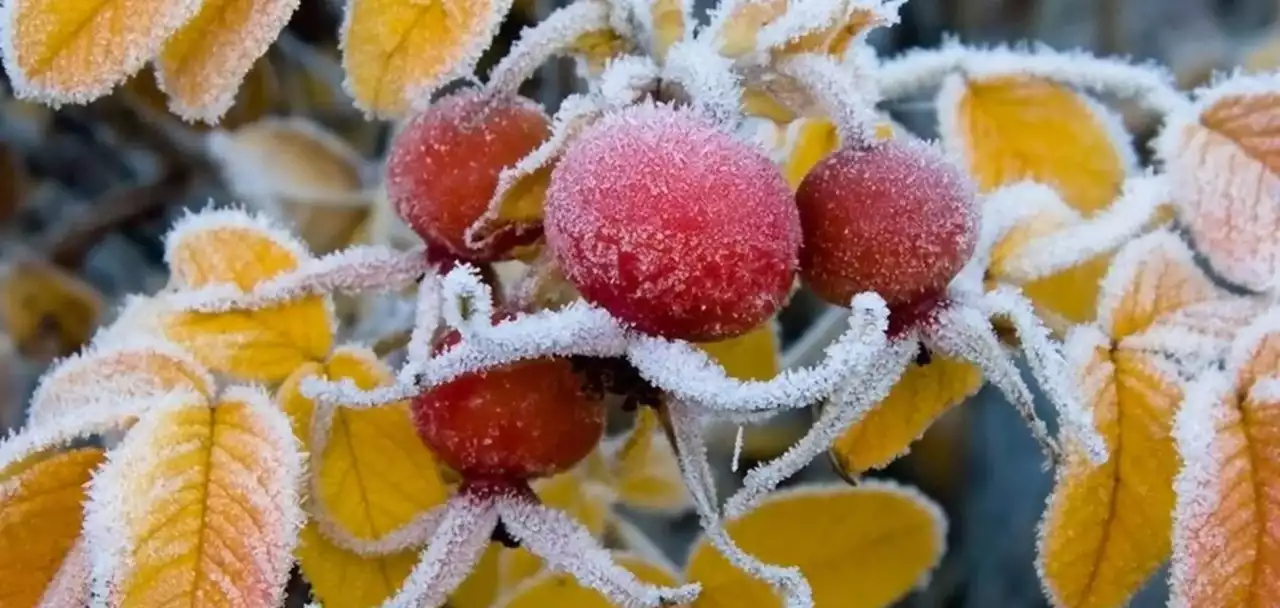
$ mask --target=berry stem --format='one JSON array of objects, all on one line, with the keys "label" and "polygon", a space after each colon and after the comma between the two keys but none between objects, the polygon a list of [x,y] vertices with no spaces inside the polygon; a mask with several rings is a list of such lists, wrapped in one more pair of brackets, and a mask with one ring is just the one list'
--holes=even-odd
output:
[{"label": "berry stem", "polygon": [[806,89],[825,113],[832,119],[845,146],[860,144],[869,145],[875,142],[875,125],[878,119],[874,109],[879,97],[873,67],[866,65],[866,59],[857,54],[844,63],[838,64],[830,58],[822,55],[806,54],[793,57],[779,63],[778,69],[780,73],[793,79]]}]

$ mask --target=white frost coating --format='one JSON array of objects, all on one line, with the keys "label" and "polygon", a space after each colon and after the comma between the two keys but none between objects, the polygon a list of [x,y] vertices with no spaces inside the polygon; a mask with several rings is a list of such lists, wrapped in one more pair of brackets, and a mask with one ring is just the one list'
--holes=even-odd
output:
[{"label": "white frost coating", "polygon": [[462,337],[471,338],[486,331],[493,324],[494,307],[491,289],[479,276],[479,269],[469,264],[461,264],[443,278],[441,290],[445,302],[449,303],[442,311],[446,323],[458,330]]},{"label": "white frost coating", "polygon": [[1222,471],[1233,454],[1224,452],[1215,445],[1219,430],[1233,422],[1240,422],[1233,395],[1234,387],[1229,372],[1210,371],[1188,387],[1185,399],[1175,416],[1172,433],[1182,465],[1174,480],[1175,502],[1173,517],[1173,555],[1170,574],[1171,606],[1181,606],[1178,591],[1194,584],[1185,557],[1189,549],[1189,536],[1214,512],[1228,488],[1222,487]]},{"label": "white frost coating", "polygon": [[662,73],[663,80],[679,84],[694,107],[729,131],[735,130],[738,123],[742,118],[741,103],[743,91],[739,76],[733,71],[733,61],[719,54],[710,44],[696,41],[682,41],[675,44],[669,49]]},{"label": "white frost coating", "polygon": [[519,88],[540,66],[553,57],[563,52],[585,34],[609,27],[610,6],[605,2],[597,0],[580,0],[557,9],[533,26],[523,29],[519,39],[493,68],[486,86],[488,93],[496,97],[504,97],[517,94]]},{"label": "white frost coating", "polygon": [[805,435],[774,460],[755,466],[745,477],[742,488],[727,500],[724,508],[725,516],[731,519],[742,516],[752,509],[782,482],[798,472],[830,448],[845,432],[885,399],[919,349],[920,343],[917,335],[912,332],[888,344],[885,349],[863,364],[837,392],[823,408],[818,418]]},{"label": "white frost coating", "polygon": [[[115,86],[137,72],[162,51],[164,42],[197,15],[204,3],[198,0],[175,0],[155,4],[151,10],[158,12],[125,27],[126,36],[111,41],[95,40],[95,47],[109,45],[116,48],[113,69],[104,69],[102,64],[106,59],[102,54],[91,58],[93,78],[79,77],[61,87],[52,87],[34,82],[23,68],[16,39],[22,33],[28,36],[47,37],[56,17],[46,14],[32,13],[28,3],[43,5],[27,0],[8,0],[0,5],[0,56],[14,96],[19,99],[34,101],[57,108],[65,103],[84,104],[109,94]],[[135,24],[146,24],[150,28],[139,31]],[[89,19],[100,19],[104,13],[97,13]],[[19,16],[25,16],[28,20],[19,24]],[[82,22],[82,28],[92,24]]]},{"label": "white frost coating", "polygon": [[835,124],[843,142],[859,142],[868,144],[876,141],[875,131],[879,117],[875,110],[875,104],[879,101],[873,69],[860,61],[838,63],[829,57],[815,54],[803,54],[780,61],[777,67],[778,72],[797,81],[810,93],[824,112]]},{"label": "white frost coating", "polygon": [[744,552],[727,533],[717,508],[713,478],[708,457],[702,422],[697,412],[681,401],[668,399],[667,407],[675,437],[676,447],[686,485],[690,491],[705,536],[715,549],[732,565],[745,573],[769,584],[782,594],[786,608],[813,608],[814,604],[811,588],[799,568],[769,565]]},{"label": "white frost coating", "polygon": [[130,335],[117,341],[95,342],[82,352],[60,361],[43,375],[31,399],[28,414],[28,423],[39,425],[61,416],[73,416],[83,411],[115,412],[120,417],[136,416],[164,398],[175,387],[167,385],[168,375],[158,376],[154,367],[140,364],[143,359],[160,358],[167,359],[166,366],[176,366],[189,382],[189,388],[210,396],[216,388],[213,376],[183,349],[169,342],[155,337]]},{"label": "white frost coating", "polygon": [[[967,288],[974,288],[981,294],[983,282],[991,263],[992,249],[1017,226],[1042,213],[1051,213],[1070,217],[1076,214],[1062,200],[1056,190],[1045,184],[1031,180],[1021,180],[1000,187],[981,197],[981,219],[978,240],[974,253],[953,282]],[[944,144],[949,140],[943,138]]]},{"label": "white frost coating", "polygon": [[[470,0],[466,8],[462,9],[450,2],[445,2],[442,7],[447,16],[447,22],[464,23],[474,14],[481,11],[473,5],[483,4],[488,6],[484,20],[475,27],[460,48],[453,49],[455,60],[450,63],[450,70],[431,81],[409,86],[405,96],[412,112],[422,112],[429,108],[432,102],[432,95],[443,85],[458,79],[474,79],[473,70],[483,54],[490,47],[499,27],[511,10],[513,0]],[[346,34],[351,24],[350,17],[355,1],[348,4],[339,42],[340,49],[345,50]],[[350,86],[351,69],[346,69],[349,78],[343,83],[349,93],[354,89]],[[369,114],[368,110],[362,106],[359,98],[353,94],[357,107]],[[458,15],[459,10],[469,14]]]},{"label": "white frost coating", "polygon": [[998,315],[1010,321],[1018,333],[1020,345],[1032,372],[1063,422],[1075,427],[1074,431],[1093,463],[1100,464],[1108,459],[1106,444],[1093,425],[1092,418],[1085,419],[1080,416],[1088,411],[1082,405],[1077,387],[1068,377],[1068,367],[1058,345],[1051,337],[1049,329],[1038,319],[1031,303],[1017,290],[1004,285],[984,295],[977,304],[991,315]]},{"label": "white frost coating", "polygon": [[966,47],[954,40],[948,40],[940,48],[910,51],[880,64],[880,90],[887,99],[903,98],[935,87],[950,73],[959,72],[977,78],[1017,75],[1032,76],[1136,100],[1152,111],[1164,116],[1179,111],[1190,103],[1177,89],[1172,76],[1166,69],[1152,64],[1138,65],[1115,59],[1101,58],[1082,51],[1056,51],[1044,46],[1024,50],[1003,46],[988,48]]},{"label": "white frost coating", "polygon": [[1077,393],[1082,396],[1082,400],[1061,404],[1059,411],[1059,436],[1062,444],[1074,443],[1083,449],[1095,466],[1103,464],[1110,458],[1109,450],[1105,440],[1098,431],[1092,408],[1084,404],[1099,394],[1111,380],[1107,374],[1098,374],[1091,364],[1099,349],[1109,350],[1112,346],[1110,340],[1100,329],[1092,325],[1078,325],[1069,330],[1063,344],[1063,353],[1066,366],[1071,375],[1068,381],[1073,382]]},{"label": "white frost coating", "polygon": [[775,19],[761,27],[756,37],[756,52],[759,57],[768,57],[770,51],[784,46],[806,35],[839,25],[847,16],[847,0],[792,0],[786,3],[786,10]]},{"label": "white frost coating", "polygon": [[208,410],[212,407],[204,398],[193,393],[173,393],[172,400],[140,419],[117,448],[108,452],[107,459],[90,482],[84,518],[84,538],[90,554],[95,605],[117,605],[122,578],[129,574],[142,530],[138,524],[150,520],[182,488],[191,484],[208,485],[211,467],[230,467],[230,472],[247,477],[246,484],[221,488],[229,499],[251,507],[261,516],[257,552],[245,558],[244,567],[255,568],[270,586],[270,605],[282,603],[300,527],[305,518],[298,494],[302,482],[303,466],[300,448],[286,416],[259,387],[233,386],[224,391],[223,402],[245,404],[245,419],[238,421],[233,429],[222,429],[227,437],[209,435],[208,441],[234,442],[241,446],[253,442],[253,463],[241,463],[215,449],[203,470],[187,470],[147,487],[140,478],[174,459],[210,451],[205,441],[191,441],[158,449],[157,439],[172,431],[173,415],[185,410]]},{"label": "white frost coating", "polygon": [[[45,451],[65,446],[77,440],[126,428],[136,417],[130,413],[114,407],[84,407],[64,415],[52,416],[38,423],[29,424],[19,432],[11,432],[0,443],[0,471],[26,458]],[[176,400],[192,400],[204,398],[191,391],[176,391],[165,395],[161,403],[156,404],[157,409]]]},{"label": "white frost coating", "polygon": [[734,473],[738,472],[745,439],[745,425],[738,425],[735,436],[733,452],[730,470]]},{"label": "white frost coating", "polygon": [[36,608],[81,608],[90,605],[92,592],[91,571],[91,564],[82,534],[75,542],[64,558],[55,575],[43,593]]},{"label": "white frost coating", "polygon": [[411,283],[431,269],[423,248],[403,252],[382,246],[355,246],[315,259],[307,258],[294,270],[260,282],[246,292],[233,283],[212,284],[192,290],[175,291],[160,297],[176,309],[210,313],[267,308],[308,296],[397,290]]},{"label": "white frost coating", "polygon": [[499,175],[498,183],[486,211],[464,232],[464,241],[471,247],[484,248],[496,234],[491,228],[498,222],[503,204],[513,188],[523,179],[531,178],[539,170],[553,165],[577,135],[601,116],[603,109],[601,100],[595,95],[573,94],[564,99],[552,121],[551,136],[513,166],[504,168]]},{"label": "white frost coating", "polygon": [[[654,19],[655,13],[659,0],[613,0],[621,6],[614,12],[618,20],[633,22],[639,26],[639,32],[634,32],[633,36],[639,39],[647,51],[648,55],[660,58],[662,54],[657,26]],[[692,27],[696,22],[692,9],[695,0],[676,0],[679,8],[684,26],[681,40],[691,40]],[[625,31],[632,28],[624,25],[620,30]]]},{"label": "white frost coating", "polygon": [[1180,369],[1179,376],[1188,379],[1198,376],[1199,372],[1225,358],[1229,351],[1232,342],[1240,331],[1265,312],[1267,304],[1259,299],[1226,296],[1186,306],[1162,315],[1140,333],[1124,337],[1119,343],[1120,348],[1158,353],[1172,359]]},{"label": "white frost coating", "polygon": [[411,362],[425,362],[431,358],[433,349],[432,341],[441,325],[443,309],[442,281],[438,275],[427,275],[420,282],[415,303],[415,309],[413,327],[406,348],[406,361]]},{"label": "white frost coating", "polygon": [[[1191,251],[1178,235],[1166,229],[1160,229],[1133,240],[1118,251],[1101,283],[1097,306],[1097,324],[1110,335],[1115,325],[1120,305],[1128,295],[1133,295],[1142,307],[1154,306],[1160,290],[1160,281],[1168,271],[1154,266],[1173,267],[1198,278],[1202,274],[1195,262]],[[1207,276],[1192,286],[1178,285],[1180,289],[1210,289],[1211,285]]]},{"label": "white frost coating", "polygon": [[1235,380],[1241,383],[1240,390],[1247,390],[1255,379],[1242,377],[1250,367],[1259,352],[1267,342],[1280,342],[1280,307],[1273,306],[1246,327],[1239,331],[1225,362],[1225,369],[1230,372],[1243,375]]},{"label": "white frost coating", "polygon": [[691,603],[697,596],[702,586],[695,583],[673,588],[655,586],[642,582],[632,573],[614,562],[609,552],[600,546],[588,530],[561,511],[544,506],[521,496],[500,496],[495,498],[496,506],[506,530],[526,549],[543,560],[549,569],[569,573],[582,585],[600,591],[616,605],[628,608],[654,608]]},{"label": "white frost coating", "polygon": [[638,55],[628,55],[610,60],[595,85],[595,92],[599,95],[602,106],[611,110],[619,110],[638,102],[647,94],[657,87],[661,68],[650,57]]},{"label": "white frost coating", "polygon": [[1082,220],[1056,232],[1037,238],[1034,244],[1009,260],[1004,266],[1005,272],[1014,280],[1029,282],[1058,273],[1099,256],[1115,251],[1147,230],[1159,210],[1170,203],[1171,195],[1168,182],[1163,175],[1147,174],[1125,180],[1120,197],[1102,212],[1090,218]]},{"label": "white frost coating", "polygon": [[[184,247],[186,239],[202,232],[223,229],[240,229],[262,236],[290,254],[299,265],[311,258],[311,253],[303,243],[266,214],[249,212],[240,207],[214,208],[211,200],[208,208],[197,212],[188,211],[177,221],[166,235],[164,261],[171,271],[171,282],[180,289],[190,287],[189,278],[185,274],[186,268],[177,257],[178,250]],[[205,251],[204,262],[217,261],[212,252]]]},{"label": "white frost coating", "polygon": [[382,604],[383,608],[422,608],[442,606],[453,591],[465,580],[483,553],[498,522],[498,511],[490,501],[460,494],[449,500],[441,510],[439,524],[413,570],[395,595]]},{"label": "white frost coating", "polygon": [[938,311],[935,324],[927,330],[927,342],[942,353],[971,362],[981,369],[986,380],[1000,389],[1019,412],[1043,451],[1049,466],[1056,462],[1059,450],[1043,422],[1035,412],[1034,401],[1030,390],[1023,381],[1016,366],[1004,349],[985,315],[977,309],[961,303],[957,303]]},{"label": "white frost coating", "polygon": [[888,310],[879,294],[865,293],[852,298],[848,330],[826,349],[826,358],[815,367],[786,370],[768,381],[744,381],[733,379],[703,351],[683,342],[674,342],[647,336],[635,336],[627,350],[628,358],[644,378],[673,396],[704,410],[745,413],[805,407],[831,393],[885,347],[888,322]]},{"label": "white frost coating", "polygon": [[1167,165],[1182,152],[1186,127],[1198,124],[1201,114],[1223,100],[1231,97],[1273,94],[1280,89],[1280,75],[1269,73],[1247,75],[1237,71],[1226,75],[1220,74],[1207,86],[1199,88],[1192,93],[1194,101],[1183,106],[1177,112],[1170,115],[1164,127],[1153,141],[1152,146],[1160,160]]}]

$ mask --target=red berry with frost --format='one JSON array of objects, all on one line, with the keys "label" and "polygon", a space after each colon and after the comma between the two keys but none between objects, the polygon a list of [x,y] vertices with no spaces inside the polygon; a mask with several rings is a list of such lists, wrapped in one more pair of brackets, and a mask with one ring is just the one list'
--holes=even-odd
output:
[{"label": "red berry with frost", "polygon": [[448,250],[458,258],[474,261],[490,261],[505,257],[513,247],[533,242],[539,235],[536,231],[509,229],[496,235],[488,245],[478,249],[467,245],[464,234],[488,208],[497,187],[500,173],[532,152],[551,134],[549,120],[538,104],[523,97],[491,99],[474,90],[464,90],[441,99],[409,121],[393,142],[386,163],[386,194],[399,215],[425,242]]},{"label": "red berry with frost", "polygon": [[801,227],[790,188],[774,163],[758,150],[719,129],[692,110],[645,103],[605,116],[577,139],[554,169],[546,201],[544,225],[548,244],[568,278],[586,298],[641,332],[677,339],[712,341],[739,335],[765,322],[785,302],[795,277]]},{"label": "red berry with frost", "polygon": [[893,313],[910,315],[925,312],[944,297],[947,286],[973,254],[978,226],[974,186],[967,176],[935,147],[916,140],[901,138],[840,149],[817,164],[803,180],[796,194],[804,236],[800,257],[800,276],[813,291],[831,303],[847,306],[855,294],[866,291],[879,292]]},{"label": "red berry with frost", "polygon": [[[588,392],[569,361],[564,359],[538,359],[467,374],[417,395],[412,402],[413,417],[419,435],[442,461],[468,479],[513,483],[563,472],[582,460],[596,447],[604,432],[606,414],[601,397]],[[455,331],[442,341],[442,347],[459,341]]]}]

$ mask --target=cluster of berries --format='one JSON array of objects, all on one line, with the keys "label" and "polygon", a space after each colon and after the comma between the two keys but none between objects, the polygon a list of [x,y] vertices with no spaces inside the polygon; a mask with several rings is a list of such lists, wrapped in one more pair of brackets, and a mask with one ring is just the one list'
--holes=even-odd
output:
[{"label": "cluster of berries", "polygon": [[[387,164],[387,193],[399,214],[430,248],[456,261],[483,264],[510,258],[519,248],[542,239],[558,267],[583,298],[639,332],[668,339],[707,342],[737,337],[765,323],[786,303],[799,277],[809,289],[834,305],[848,306],[857,293],[876,291],[889,306],[891,334],[927,323],[946,301],[946,288],[976,248],[978,224],[974,187],[967,176],[934,147],[909,137],[849,143],[817,164],[794,192],[766,153],[693,109],[647,101],[608,113],[575,139],[551,173],[540,230],[509,229],[477,246],[466,238],[468,229],[487,211],[503,170],[535,150],[550,135],[549,119],[537,104],[519,97],[498,97],[470,90],[446,96],[407,123],[394,143]],[[519,491],[527,480],[564,471],[589,454],[604,430],[603,395],[587,389],[567,359],[540,359],[469,374],[420,394],[413,403],[420,434],[443,460],[469,480],[504,483]],[[439,343],[442,349],[460,339],[455,331]]]}]

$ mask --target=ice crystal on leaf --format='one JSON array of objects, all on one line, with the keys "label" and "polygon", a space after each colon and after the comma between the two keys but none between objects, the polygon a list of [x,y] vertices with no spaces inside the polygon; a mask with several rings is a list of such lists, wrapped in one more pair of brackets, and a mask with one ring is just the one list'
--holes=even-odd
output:
[{"label": "ice crystal on leaf", "polygon": [[[350,246],[319,257],[282,225],[236,208],[204,210],[181,219],[165,240],[170,282],[158,295],[138,296],[79,354],[57,363],[39,383],[26,426],[0,444],[0,601],[45,605],[146,605],[193,601],[242,606],[278,605],[294,563],[327,606],[517,606],[574,601],[624,605],[883,605],[900,597],[938,562],[946,526],[933,503],[893,486],[777,489],[826,451],[847,479],[891,463],[940,416],[990,382],[1020,412],[1055,473],[1040,532],[1037,567],[1054,606],[1121,605],[1171,556],[1174,604],[1274,605],[1275,535],[1268,522],[1270,407],[1280,396],[1272,292],[1276,286],[1275,75],[1228,75],[1190,96],[1177,90],[1165,69],[1040,48],[943,46],[880,59],[866,42],[868,32],[895,24],[902,0],[722,0],[699,28],[688,0],[575,0],[526,30],[482,83],[471,73],[512,3],[507,0],[350,0],[340,34],[346,86],[358,108],[386,119],[435,109],[434,92],[463,79],[477,108],[508,102],[540,66],[557,55],[575,58],[587,88],[566,98],[549,124],[483,187],[456,184],[474,208],[443,210],[465,248],[486,249],[513,229],[539,239],[495,254],[507,265],[460,261],[428,242],[416,247]],[[284,0],[245,4],[110,0],[93,14],[69,0],[12,0],[0,7],[5,68],[19,95],[56,103],[94,100],[151,60],[176,113],[215,121],[298,3]],[[454,430],[417,409],[483,404],[448,392],[547,363],[589,410],[581,448],[551,469],[442,470],[442,436],[493,451],[503,447],[487,410]],[[269,165],[278,148],[252,141],[258,131],[303,136],[363,197],[359,158],[300,123],[267,123],[211,138],[211,151],[243,197],[342,200],[354,194],[300,188],[301,168]],[[795,203],[801,217],[767,294],[743,279],[768,243],[728,229],[708,211],[715,198],[670,177],[737,177],[749,168],[769,184],[773,213]],[[812,406],[818,415],[800,439],[754,466],[725,501],[717,494],[707,428],[743,425]],[[751,319],[689,341],[618,312],[659,287],[699,300],[710,289],[753,309]],[[413,326],[396,369],[350,337],[334,315],[334,295],[378,291],[412,309]],[[693,508],[704,531],[680,572],[614,506],[670,512]],[[654,232],[584,220],[555,199],[542,237],[546,199],[602,183],[635,197]],[[781,360],[772,327],[794,283],[833,304]],[[1101,100],[1118,98],[1164,121],[1154,166],[1142,167],[1114,109]],[[591,168],[596,136],[624,122],[667,153]],[[882,112],[880,103],[934,93],[941,142],[924,142]],[[695,152],[687,129],[660,128],[663,114],[686,118],[746,162],[722,162]],[[574,246],[617,264],[590,277],[614,292],[602,300],[562,253]],[[628,434],[600,439],[601,407],[639,408]],[[1020,357],[1053,407],[1058,435],[1040,418],[1016,360]],[[722,247],[679,246],[687,235],[713,234]],[[17,577],[24,550],[40,557],[38,572]],[[551,452],[569,443],[526,432]],[[683,263],[714,258],[703,277]],[[680,313],[671,296],[648,305]],[[447,175],[396,169],[445,184]],[[688,250],[655,264],[653,251]],[[1254,293],[1231,294],[1213,275]]]}]

